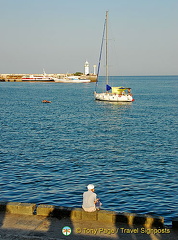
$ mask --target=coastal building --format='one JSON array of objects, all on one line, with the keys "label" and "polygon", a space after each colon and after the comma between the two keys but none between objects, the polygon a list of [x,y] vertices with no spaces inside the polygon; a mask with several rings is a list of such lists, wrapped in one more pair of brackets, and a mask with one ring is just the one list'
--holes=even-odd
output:
[{"label": "coastal building", "polygon": [[84,74],[87,75],[89,74],[89,65],[88,61],[86,61],[84,67]]},{"label": "coastal building", "polygon": [[96,69],[97,65],[93,65],[94,70],[93,74],[96,75]]}]

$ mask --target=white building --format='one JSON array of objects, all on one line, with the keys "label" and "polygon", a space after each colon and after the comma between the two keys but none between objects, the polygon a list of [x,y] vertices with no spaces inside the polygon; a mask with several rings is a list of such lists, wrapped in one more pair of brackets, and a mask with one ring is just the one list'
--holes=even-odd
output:
[{"label": "white building", "polygon": [[96,75],[96,71],[97,65],[93,65],[94,70],[93,74]]},{"label": "white building", "polygon": [[84,74],[87,75],[89,74],[89,65],[88,61],[86,61],[84,67]]}]

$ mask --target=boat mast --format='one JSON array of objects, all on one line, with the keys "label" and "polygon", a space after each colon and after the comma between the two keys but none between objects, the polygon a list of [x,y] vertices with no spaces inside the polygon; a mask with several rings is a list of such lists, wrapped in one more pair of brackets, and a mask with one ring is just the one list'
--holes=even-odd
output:
[{"label": "boat mast", "polygon": [[106,11],[106,85],[108,85],[108,11]]}]

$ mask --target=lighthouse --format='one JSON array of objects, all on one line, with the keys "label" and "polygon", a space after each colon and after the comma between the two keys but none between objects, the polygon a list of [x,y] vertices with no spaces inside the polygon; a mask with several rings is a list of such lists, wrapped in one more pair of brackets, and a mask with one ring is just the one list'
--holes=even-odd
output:
[{"label": "lighthouse", "polygon": [[84,74],[87,75],[89,74],[89,65],[88,61],[86,61],[84,67]]}]

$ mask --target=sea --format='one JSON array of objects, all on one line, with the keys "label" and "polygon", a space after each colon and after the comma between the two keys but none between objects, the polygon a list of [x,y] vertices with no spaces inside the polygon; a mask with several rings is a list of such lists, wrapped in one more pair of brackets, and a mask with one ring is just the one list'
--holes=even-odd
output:
[{"label": "sea", "polygon": [[[0,116],[1,130],[0,155],[0,183],[1,201],[9,201],[42,204],[51,204],[56,206],[73,207],[81,207],[83,192],[87,190],[87,185],[91,183],[95,185],[95,191],[102,203],[102,209],[107,210],[140,214],[149,214],[155,216],[163,216],[167,225],[171,225],[171,219],[178,216],[178,136],[177,132],[178,126],[178,76],[118,76],[114,76],[110,78],[111,86],[123,86],[132,88],[132,93],[135,101],[130,103],[115,103],[95,101],[93,94],[96,83],[60,83],[0,82],[0,102],[1,112]],[[97,87],[98,91],[103,91],[105,78],[100,76]],[[42,103],[42,100],[48,100],[52,103]]]}]

